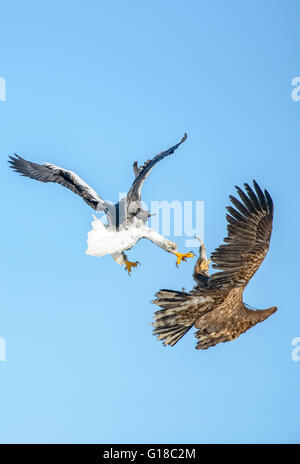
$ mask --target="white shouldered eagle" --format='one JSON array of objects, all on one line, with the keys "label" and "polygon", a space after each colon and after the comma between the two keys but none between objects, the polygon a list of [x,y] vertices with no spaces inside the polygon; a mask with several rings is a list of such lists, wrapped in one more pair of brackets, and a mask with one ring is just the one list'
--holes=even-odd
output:
[{"label": "white shouldered eagle", "polygon": [[172,154],[188,137],[185,133],[180,142],[145,162],[142,166],[138,167],[138,163],[134,162],[133,166],[135,179],[126,197],[115,204],[104,200],[87,184],[75,173],[55,165],[47,163],[39,164],[28,161],[17,155],[10,156],[10,167],[22,175],[43,182],[52,182],[57,183],[69,189],[76,194],[80,195],[86,203],[96,211],[105,213],[107,218],[107,225],[94,216],[92,224],[92,229],[88,234],[86,254],[99,257],[110,254],[118,264],[123,265],[130,275],[132,267],[136,267],[139,262],[132,262],[128,260],[125,250],[129,250],[142,238],[148,239],[166,251],[177,256],[176,264],[194,256],[192,252],[186,253],[178,253],[176,244],[165,238],[153,229],[145,225],[151,214],[142,208],[141,197],[141,191],[144,181],[152,169],[159,161]]},{"label": "white shouldered eagle", "polygon": [[209,276],[208,272],[209,262],[206,257],[206,251],[203,242],[199,239],[201,243],[199,257],[194,269],[193,277],[197,285],[189,292],[166,290],[160,290],[156,295],[156,299],[152,302],[162,308],[154,313],[153,334],[166,345],[174,345],[194,326],[197,330],[195,336],[198,340],[195,349],[206,349],[219,343],[233,340],[256,324],[265,320],[277,310],[275,306],[262,310],[251,310],[243,302],[243,293],[245,288],[262,263],[269,249],[273,218],[273,203],[269,194],[265,189],[264,193],[254,180],[254,191],[248,184],[244,184],[247,194],[238,187],[236,187],[240,200],[230,195],[230,199],[234,206],[227,207],[228,235],[224,240],[225,244],[220,245],[211,255],[212,266],[219,271]]}]

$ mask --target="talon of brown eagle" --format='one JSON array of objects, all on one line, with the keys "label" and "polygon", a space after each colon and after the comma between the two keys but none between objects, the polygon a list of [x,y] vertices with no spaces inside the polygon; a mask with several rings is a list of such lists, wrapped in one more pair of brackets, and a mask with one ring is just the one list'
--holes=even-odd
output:
[{"label": "talon of brown eagle", "polygon": [[209,269],[209,265],[211,261],[210,259],[206,260],[208,259],[204,259],[200,262],[199,266],[200,270],[200,272],[207,272]]}]

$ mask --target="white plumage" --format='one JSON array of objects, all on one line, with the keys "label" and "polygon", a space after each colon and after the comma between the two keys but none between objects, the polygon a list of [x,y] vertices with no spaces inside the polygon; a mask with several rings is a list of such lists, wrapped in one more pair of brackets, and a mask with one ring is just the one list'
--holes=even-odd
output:
[{"label": "white plumage", "polygon": [[103,223],[100,219],[93,215],[92,229],[88,233],[87,241],[88,247],[86,251],[86,254],[99,257],[109,254],[118,254],[133,247],[143,236],[144,231],[141,223],[137,225],[134,223],[142,221],[135,221],[130,224],[128,228],[121,227],[118,231],[110,228]]}]

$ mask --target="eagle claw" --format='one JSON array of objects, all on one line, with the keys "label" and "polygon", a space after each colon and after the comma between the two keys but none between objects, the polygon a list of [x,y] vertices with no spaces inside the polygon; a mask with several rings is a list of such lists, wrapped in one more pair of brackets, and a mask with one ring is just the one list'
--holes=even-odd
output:
[{"label": "eagle claw", "polygon": [[177,256],[176,266],[177,268],[181,261],[186,261],[187,258],[191,258],[194,257],[194,253],[193,252],[189,252],[185,254],[176,252],[173,253]]},{"label": "eagle claw", "polygon": [[125,265],[125,269],[128,273],[128,275],[131,275],[132,266],[134,268],[138,266],[136,265],[140,265],[140,262],[138,261],[134,262],[128,261],[126,259]]}]

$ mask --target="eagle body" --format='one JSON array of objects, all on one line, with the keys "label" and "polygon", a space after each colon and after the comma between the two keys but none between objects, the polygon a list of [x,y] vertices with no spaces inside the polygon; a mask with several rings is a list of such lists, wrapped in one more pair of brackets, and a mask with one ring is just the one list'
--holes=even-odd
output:
[{"label": "eagle body", "polygon": [[222,342],[230,341],[235,339],[259,322],[261,322],[275,312],[276,308],[271,308],[267,310],[255,311],[247,309],[242,300],[243,290],[240,288],[231,290],[217,306],[213,303],[202,316],[197,318],[194,325],[198,330],[196,337],[200,340],[195,347],[204,349]]},{"label": "eagle body", "polygon": [[143,236],[144,229],[143,226],[144,225],[143,221],[134,217],[130,223],[126,227],[122,225],[117,229],[108,227],[99,219],[93,215],[92,229],[88,232],[87,243],[88,247],[86,251],[86,254],[99,257],[109,254],[117,254],[121,253],[125,250],[131,249]]},{"label": "eagle body", "polygon": [[126,270],[130,273],[131,267],[136,267],[137,263],[129,262],[124,251],[131,249],[141,238],[147,238],[166,251],[175,254],[178,262],[192,256],[191,253],[185,254],[178,253],[176,244],[166,239],[145,225],[151,213],[142,209],[141,190],[144,182],[155,165],[167,156],[171,155],[187,138],[185,133],[180,142],[146,161],[142,166],[138,167],[137,161],[133,165],[135,178],[127,195],[116,204],[102,199],[95,190],[86,183],[74,172],[49,163],[39,164],[28,161],[18,155],[10,156],[11,168],[22,175],[41,182],[53,182],[62,185],[81,197],[87,204],[97,212],[104,212],[107,219],[107,225],[95,217],[87,239],[88,246],[86,254],[101,257],[109,253],[118,264],[125,265]]},{"label": "eagle body", "polygon": [[247,308],[243,301],[243,293],[245,288],[262,263],[268,251],[271,237],[273,217],[273,203],[268,191],[263,192],[254,180],[254,192],[249,185],[245,183],[246,193],[236,186],[240,200],[232,196],[229,198],[235,207],[227,207],[228,235],[224,240],[225,244],[218,247],[211,256],[213,267],[219,271],[209,276],[204,243],[200,247],[200,255],[195,266],[193,277],[196,284],[190,292],[184,292],[169,290],[160,290],[156,295],[156,299],[152,302],[162,308],[155,312],[153,334],[166,345],[174,345],[194,326],[198,331],[194,334],[198,340],[196,349],[206,349],[219,343],[233,340],[256,324],[265,320],[277,310],[276,306],[263,310],[252,310]]}]

